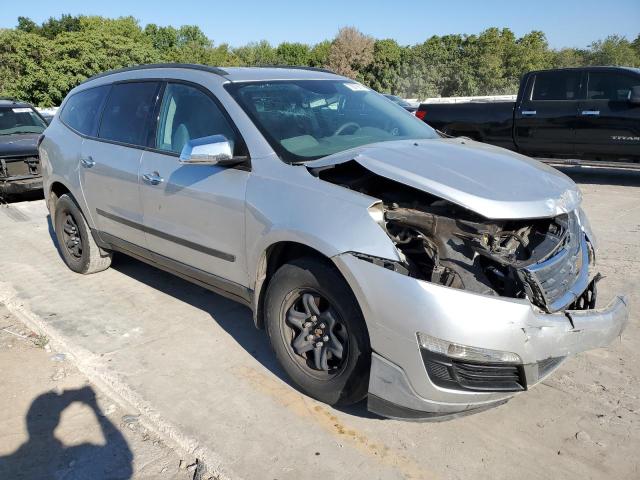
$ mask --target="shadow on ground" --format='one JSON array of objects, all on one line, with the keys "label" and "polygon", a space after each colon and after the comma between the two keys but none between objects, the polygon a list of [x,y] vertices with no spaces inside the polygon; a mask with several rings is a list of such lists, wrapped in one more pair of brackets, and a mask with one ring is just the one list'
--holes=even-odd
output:
[{"label": "shadow on ground", "polygon": [[[271,348],[265,331],[255,328],[251,310],[239,304],[156,268],[134,259],[118,253],[114,258],[112,268],[129,277],[184,302],[196,307],[205,312],[236,341],[239,345],[271,372],[293,388],[297,389],[280,366]],[[368,412],[365,400],[357,404],[346,407],[338,407],[337,409],[349,415],[368,418],[383,418]]]},{"label": "shadow on ground", "polygon": [[[125,439],[115,426],[110,422],[97,405],[95,393],[90,386],[74,390],[67,390],[61,393],[49,392],[38,396],[32,403],[27,414],[26,421],[29,437],[27,441],[11,454],[0,458],[0,478],[9,480],[22,479],[118,479],[130,479],[132,475],[132,465],[133,455]],[[99,424],[106,443],[102,445],[87,443],[67,447],[53,434],[60,421],[63,411],[72,404],[77,402],[86,405],[93,410],[96,420]]]}]

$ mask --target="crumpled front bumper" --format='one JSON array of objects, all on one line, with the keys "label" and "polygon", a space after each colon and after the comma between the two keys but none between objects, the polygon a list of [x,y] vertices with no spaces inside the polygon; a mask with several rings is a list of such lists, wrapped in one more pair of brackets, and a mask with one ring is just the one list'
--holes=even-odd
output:
[{"label": "crumpled front bumper", "polygon": [[503,403],[513,396],[514,392],[468,391],[439,387],[429,379],[416,337],[417,332],[458,344],[516,353],[522,359],[527,388],[537,383],[552,371],[541,367],[544,361],[569,356],[589,349],[606,346],[622,333],[628,319],[627,300],[616,296],[606,308],[581,311],[567,311],[550,314],[537,310],[526,300],[486,296],[425,282],[385,269],[346,253],[332,259],[350,284],[362,309],[368,326],[373,354],[369,388],[369,408],[386,416],[408,418],[431,418],[476,411]]},{"label": "crumpled front bumper", "polygon": [[41,190],[43,187],[43,183],[42,176],[38,175],[37,176],[23,175],[22,176],[0,177],[0,194],[9,195],[20,194],[36,190]]}]

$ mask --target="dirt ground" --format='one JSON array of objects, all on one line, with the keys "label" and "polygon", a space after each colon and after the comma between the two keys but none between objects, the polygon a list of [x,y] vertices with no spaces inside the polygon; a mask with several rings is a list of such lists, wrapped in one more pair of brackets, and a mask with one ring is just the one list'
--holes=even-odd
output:
[{"label": "dirt ground", "polygon": [[[137,401],[143,416],[160,423],[161,431],[204,457],[223,478],[296,480],[301,479],[433,479],[640,479],[640,204],[640,173],[599,169],[564,168],[584,192],[584,206],[599,241],[598,266],[605,277],[599,285],[599,306],[603,306],[616,294],[623,293],[629,297],[630,321],[622,337],[606,348],[586,352],[566,361],[550,378],[499,408],[442,423],[415,423],[387,420],[368,414],[364,405],[337,410],[312,400],[293,389],[274,360],[263,331],[254,330],[249,310],[137,261],[119,256],[111,269],[96,275],[80,277],[64,267],[52,243],[43,201],[20,202],[0,209],[0,244],[21,246],[14,251],[0,249],[0,300],[65,341],[80,369],[106,377],[120,392]],[[2,347],[0,361],[0,455],[10,454],[25,441],[24,419],[32,402],[55,385],[46,383],[60,366],[41,350],[28,355],[42,355],[49,370],[41,375],[45,384],[25,382],[24,370],[38,371],[39,366],[30,367],[26,357]],[[140,412],[119,411],[107,417],[128,436],[129,428],[122,428],[123,416]],[[13,409],[10,423],[2,411],[16,394],[22,407]],[[147,463],[132,443],[133,465]],[[101,411],[108,409],[109,400],[96,391]],[[81,387],[87,381],[81,377],[67,388]]]}]

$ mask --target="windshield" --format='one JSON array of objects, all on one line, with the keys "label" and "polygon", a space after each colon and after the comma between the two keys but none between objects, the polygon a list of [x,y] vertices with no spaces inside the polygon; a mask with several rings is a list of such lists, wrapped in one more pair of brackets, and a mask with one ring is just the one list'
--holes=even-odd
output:
[{"label": "windshield", "polygon": [[22,133],[41,133],[46,129],[47,125],[31,107],[0,107],[0,135],[6,135]]},{"label": "windshield", "polygon": [[345,80],[289,80],[285,81],[234,83],[225,86],[253,121],[283,160],[290,163],[311,160],[359,146],[379,142],[408,139],[429,139],[440,138],[432,128],[383,96],[357,83]]}]

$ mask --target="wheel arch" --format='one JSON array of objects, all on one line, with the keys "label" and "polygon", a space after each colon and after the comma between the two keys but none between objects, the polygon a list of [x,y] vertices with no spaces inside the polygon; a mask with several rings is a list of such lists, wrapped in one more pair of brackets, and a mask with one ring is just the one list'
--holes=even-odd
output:
[{"label": "wheel arch", "polygon": [[269,282],[277,270],[284,264],[296,259],[304,257],[315,258],[330,266],[348,283],[331,258],[321,251],[306,244],[290,240],[281,240],[273,243],[264,249],[258,261],[256,272],[254,287],[253,316],[256,327],[260,329],[264,329],[264,319],[263,311],[265,295]]},{"label": "wheel arch", "polygon": [[47,207],[49,211],[51,217],[52,225],[54,222],[55,210],[56,204],[58,200],[62,195],[67,194],[71,196],[77,204],[77,201],[74,197],[70,190],[63,182],[57,181],[52,182],[45,197]]}]

